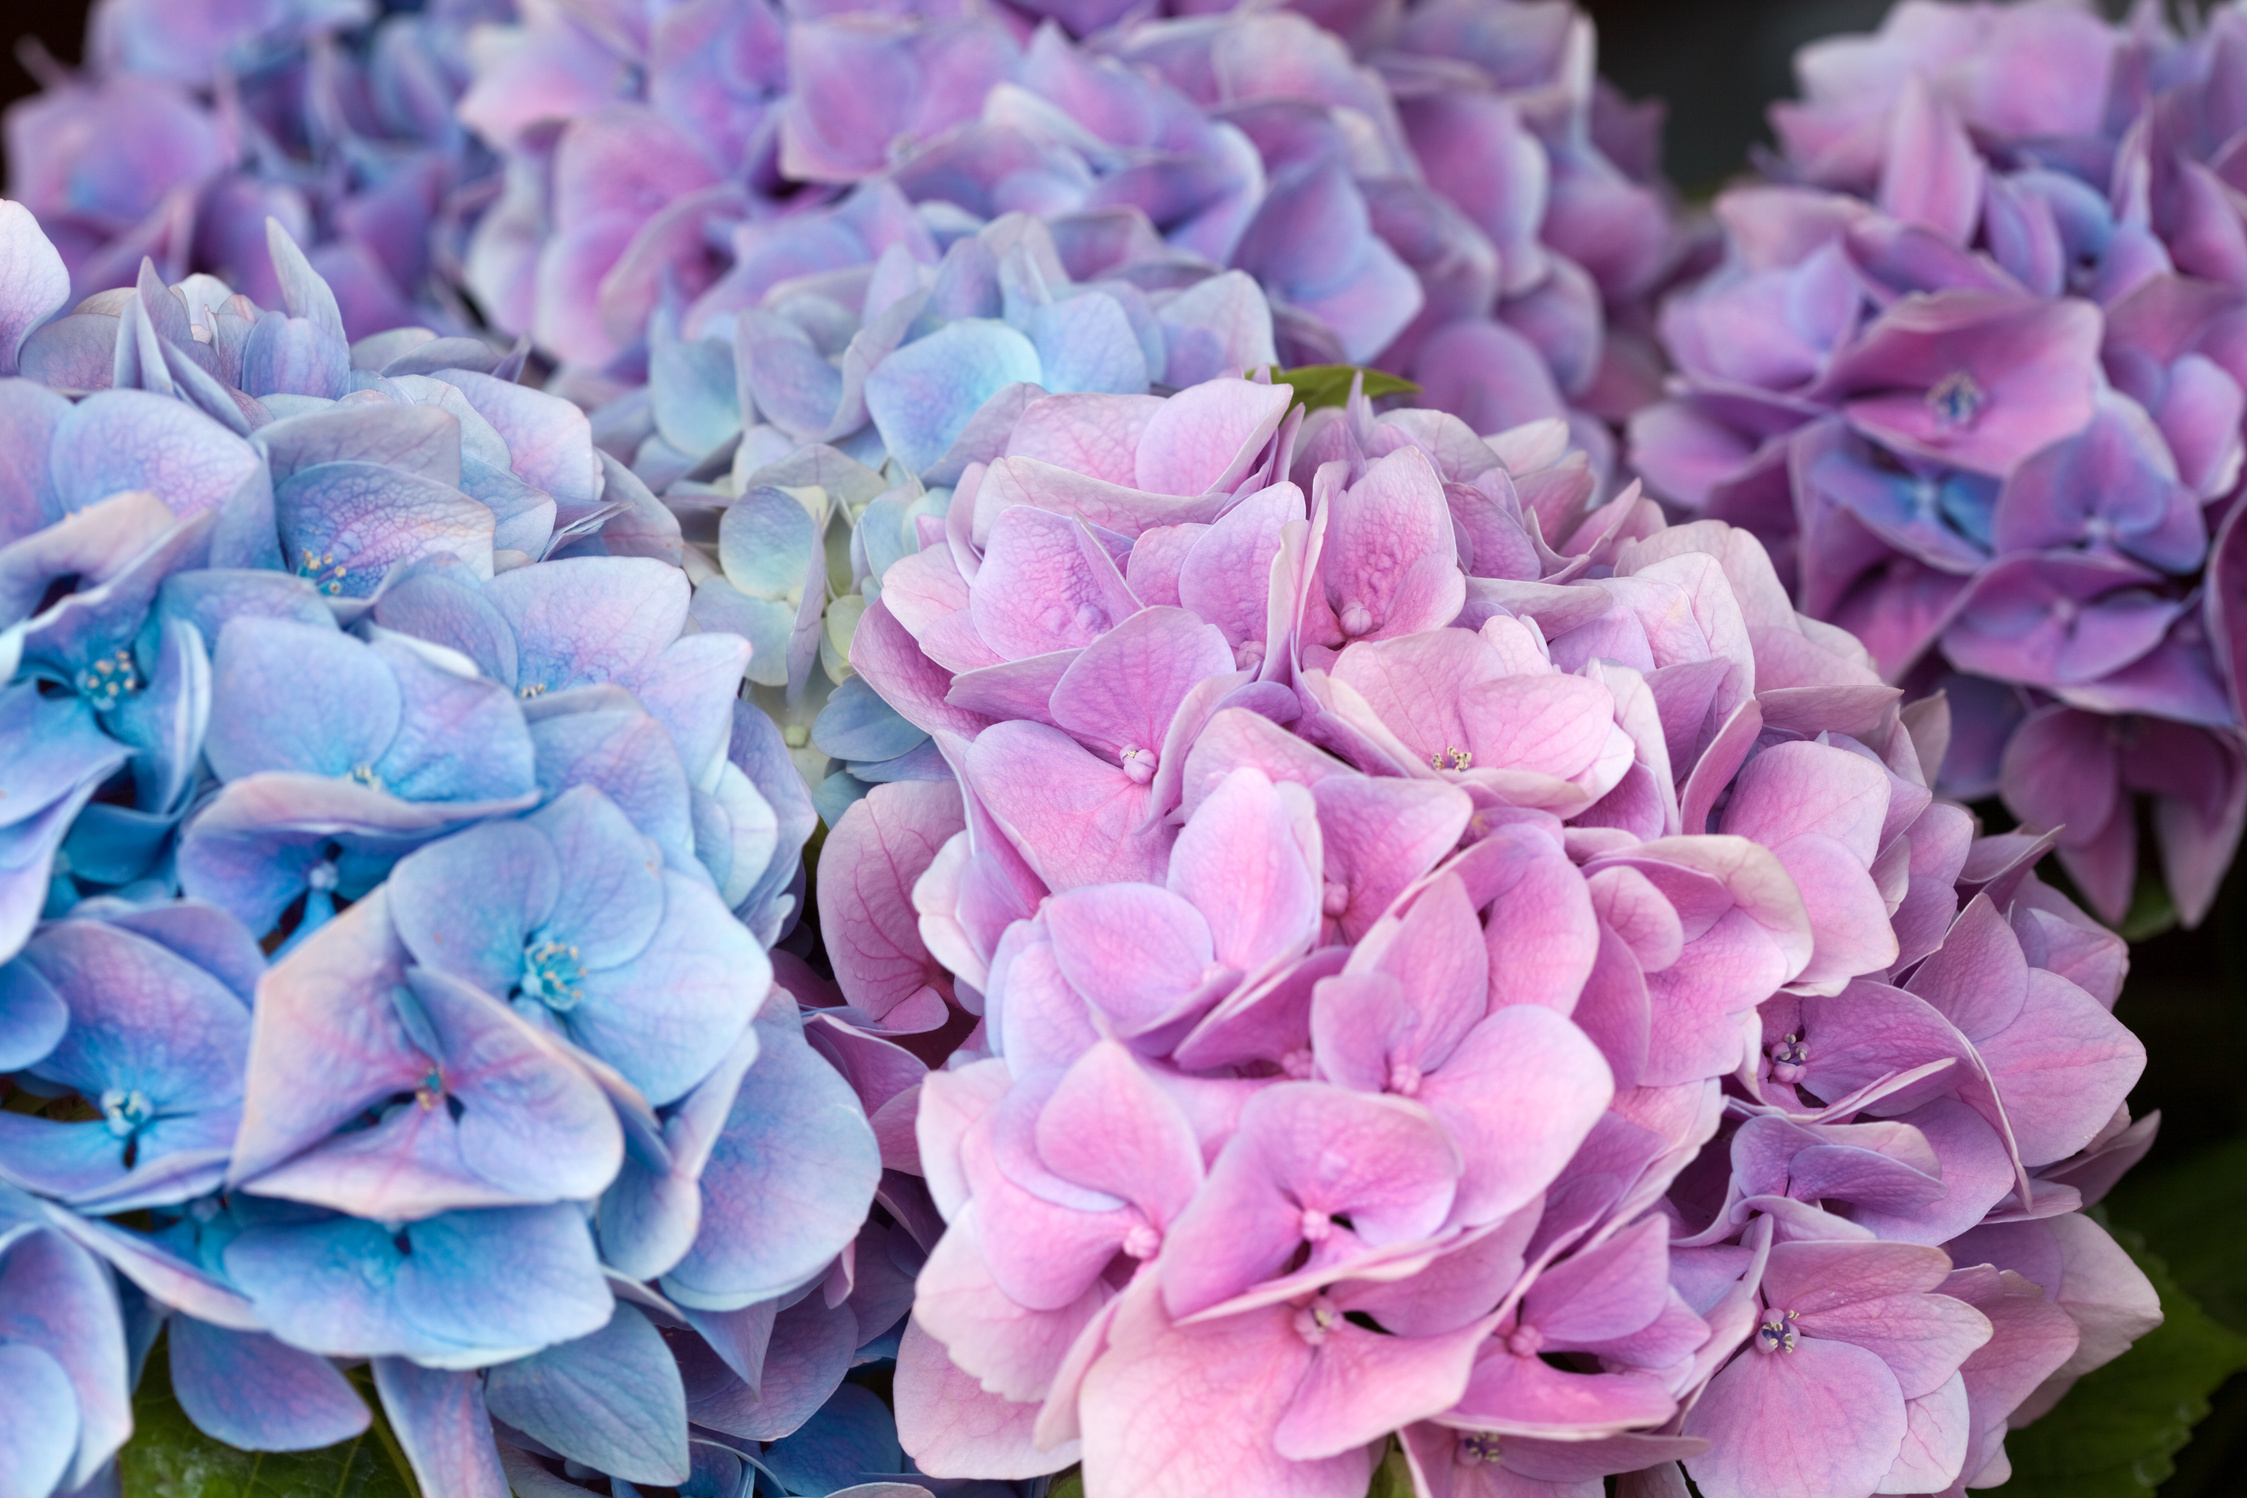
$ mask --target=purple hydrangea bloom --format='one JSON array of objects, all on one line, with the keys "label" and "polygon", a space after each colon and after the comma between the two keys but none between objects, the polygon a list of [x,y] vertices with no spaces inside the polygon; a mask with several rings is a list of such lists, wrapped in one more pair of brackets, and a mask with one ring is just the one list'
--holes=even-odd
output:
[{"label": "purple hydrangea bloom", "polygon": [[136,0],[105,0],[90,17],[86,70],[75,75],[42,55],[37,62],[45,92],[10,107],[6,124],[13,196],[33,211],[61,250],[78,297],[131,283],[143,257],[153,257],[169,281],[207,271],[269,303],[281,292],[264,255],[265,219],[277,216],[299,240],[317,239],[311,261],[335,288],[345,325],[355,337],[432,319],[465,324],[465,310],[443,285],[441,269],[457,260],[460,223],[490,191],[491,160],[452,117],[452,104],[468,82],[462,44],[476,23],[501,16],[475,0],[396,12],[357,0],[167,6]]},{"label": "purple hydrangea bloom", "polygon": [[[1861,635],[1885,677],[1917,691],[1946,688],[1960,721],[1938,783],[1964,798],[1998,795],[2025,828],[2059,833],[2062,864],[2100,917],[2120,923],[2137,892],[2136,824],[2149,796],[2168,896],[2185,924],[2202,919],[2239,840],[2241,738],[2227,520],[2241,479],[2246,372],[2233,354],[2242,231],[2225,184],[2237,133],[2222,101],[2236,82],[2238,16],[2216,14],[2178,34],[2148,11],[2111,25],[2069,5],[1944,4],[1904,0],[1874,35],[1826,38],[1797,55],[1802,98],[1773,108],[1780,152],[1765,163],[1768,180],[1723,194],[1724,264],[1665,305],[1661,334],[1682,375],[1673,397],[1633,417],[1631,459],[1664,500],[1749,527],[1766,540],[1800,606]],[[2139,771],[2119,771],[2116,745],[2160,747]]]}]

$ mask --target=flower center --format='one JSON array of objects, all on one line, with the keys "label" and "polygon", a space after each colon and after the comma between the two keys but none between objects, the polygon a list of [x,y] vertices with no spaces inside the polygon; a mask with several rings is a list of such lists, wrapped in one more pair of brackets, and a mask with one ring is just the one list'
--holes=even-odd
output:
[{"label": "flower center", "polygon": [[574,1009],[582,999],[586,972],[577,946],[544,939],[526,949],[520,987],[522,992],[558,1012]]},{"label": "flower center", "polygon": [[1329,880],[1324,883],[1322,891],[1322,913],[1329,917],[1338,917],[1347,910],[1349,902],[1349,889],[1345,883]]},{"label": "flower center", "polygon": [[136,1089],[122,1089],[113,1088],[104,1091],[98,1102],[108,1130],[115,1138],[128,1139],[151,1120],[155,1107],[144,1093]]},{"label": "flower center", "polygon": [[1121,752],[1122,767],[1127,775],[1134,783],[1145,784],[1152,780],[1157,768],[1158,757],[1155,751],[1126,745]]},{"label": "flower center", "polygon": [[521,685],[518,689],[518,697],[522,700],[531,700],[543,695],[549,689],[545,683],[529,683]]},{"label": "flower center", "polygon": [[1545,1346],[1542,1331],[1534,1325],[1525,1323],[1516,1328],[1506,1339],[1508,1347],[1516,1356],[1527,1358],[1537,1356]]},{"label": "flower center", "polygon": [[1463,1432],[1458,1438],[1456,1458],[1460,1465],[1473,1466],[1487,1463],[1496,1464],[1500,1459],[1500,1437],[1494,1432]]},{"label": "flower center", "polygon": [[341,594],[348,572],[347,566],[337,562],[332,552],[317,553],[309,548],[302,548],[295,574],[312,582],[317,591],[333,596]]},{"label": "flower center", "polygon": [[1303,1239],[1314,1244],[1323,1242],[1331,1235],[1333,1228],[1332,1220],[1329,1214],[1314,1208],[1304,1208],[1301,1215],[1300,1232]]},{"label": "flower center", "polygon": [[1793,1351],[1797,1344],[1798,1333],[1796,1313],[1790,1311],[1768,1313],[1756,1331],[1755,1345],[1760,1352],[1769,1353]]},{"label": "flower center", "polygon": [[425,1111],[432,1111],[445,1099],[446,1090],[441,1071],[433,1065],[414,1091],[414,1098],[418,1106]]},{"label": "flower center", "polygon": [[124,698],[138,693],[144,685],[138,674],[137,666],[129,649],[121,647],[102,657],[76,674],[75,686],[97,712],[115,708]]},{"label": "flower center", "polygon": [[1441,752],[1430,755],[1431,768],[1441,771],[1448,769],[1455,771],[1464,771],[1472,767],[1473,751],[1447,745]]},{"label": "flower center", "polygon": [[1280,1059],[1279,1065],[1283,1073],[1294,1080],[1308,1080],[1315,1074],[1315,1057],[1308,1048],[1297,1048],[1286,1052]]},{"label": "flower center", "polygon": [[1807,1063],[1807,1045],[1799,1034],[1790,1034],[1770,1049],[1771,1079],[1784,1084],[1791,1084],[1800,1077]]},{"label": "flower center", "polygon": [[1139,1223],[1132,1227],[1126,1235],[1121,1246],[1123,1252],[1132,1258],[1144,1261],[1152,1258],[1159,1252],[1162,1241],[1161,1234],[1149,1224]]},{"label": "flower center", "polygon": [[1400,1060],[1393,1063],[1388,1080],[1388,1092],[1405,1097],[1415,1097],[1424,1077],[1419,1068],[1411,1062]]},{"label": "flower center", "polygon": [[1927,392],[1926,403],[1942,426],[1962,429],[1972,424],[1985,400],[1985,394],[1970,374],[1962,370],[1947,375]]},{"label": "flower center", "polygon": [[1341,610],[1338,621],[1344,634],[1353,639],[1370,633],[1375,627],[1376,622],[1370,608],[1361,601],[1351,601]]},{"label": "flower center", "polygon": [[1330,1298],[1322,1294],[1298,1311],[1293,1321],[1294,1328],[1305,1341],[1313,1346],[1320,1345],[1343,1320],[1342,1313]]},{"label": "flower center", "polygon": [[352,766],[347,773],[346,778],[365,787],[379,791],[384,788],[382,781],[371,765],[362,763]]}]

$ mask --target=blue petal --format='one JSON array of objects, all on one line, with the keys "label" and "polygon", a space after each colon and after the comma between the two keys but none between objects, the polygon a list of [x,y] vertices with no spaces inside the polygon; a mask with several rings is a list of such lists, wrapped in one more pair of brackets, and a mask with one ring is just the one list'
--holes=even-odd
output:
[{"label": "blue petal", "polygon": [[859,779],[846,770],[838,770],[825,777],[814,791],[812,799],[822,821],[830,828],[836,827],[850,807],[870,793],[871,783]]},{"label": "blue petal", "polygon": [[509,1498],[509,1485],[495,1444],[478,1377],[472,1373],[439,1371],[393,1358],[377,1358],[372,1365],[377,1391],[423,1492],[448,1498]]},{"label": "blue petal", "polygon": [[242,351],[240,387],[251,396],[297,395],[333,400],[351,392],[349,353],[346,343],[308,320],[269,309],[257,320]]},{"label": "blue petal", "polygon": [[226,1106],[240,1098],[251,1015],[219,980],[151,940],[95,921],[70,919],[46,926],[17,960],[39,972],[71,1009],[71,1031],[35,1068],[42,1078],[71,1087],[92,1100],[109,1090],[143,1093],[157,1114],[177,1115]]},{"label": "blue petal", "polygon": [[854,1238],[870,1205],[880,1173],[879,1149],[854,1091],[787,1020],[758,1020],[761,1054],[742,1088],[705,1172],[703,1228],[692,1251],[663,1281],[664,1291],[682,1304],[728,1310],[782,1293],[804,1282]]},{"label": "blue petal", "polygon": [[767,1447],[762,1460],[786,1485],[790,1493],[823,1497],[837,1490],[903,1471],[903,1456],[893,1416],[871,1390],[847,1382],[795,1433]]},{"label": "blue petal", "polygon": [[848,1371],[857,1341],[856,1319],[847,1304],[829,1308],[815,1291],[775,1318],[757,1389],[752,1390],[713,1352],[695,1348],[682,1357],[691,1421],[742,1439],[775,1441],[798,1430],[832,1395]]},{"label": "blue petal", "polygon": [[862,678],[854,675],[837,687],[813,723],[813,742],[830,756],[843,760],[879,761],[895,758],[929,739],[927,734],[897,713]]},{"label": "blue petal", "polygon": [[25,379],[0,378],[0,542],[12,542],[54,522],[63,513],[49,473],[48,455],[56,431],[71,408],[69,401],[45,386]]},{"label": "blue petal", "polygon": [[693,866],[695,854],[688,784],[670,734],[623,692],[595,687],[536,700],[529,727],[536,755],[535,771],[541,796],[549,800],[580,784],[600,789],[663,853],[667,866],[683,870]]},{"label": "blue petal", "polygon": [[549,919],[561,888],[564,871],[551,841],[532,826],[513,822],[483,824],[421,849],[397,864],[388,887],[390,909],[401,939],[417,959],[438,971],[474,984],[496,995],[507,995],[522,976],[525,951]]},{"label": "blue petal", "polygon": [[677,1485],[691,1472],[685,1397],[678,1366],[657,1329],[636,1309],[620,1304],[606,1326],[592,1334],[490,1370],[484,1396],[493,1415],[566,1457],[614,1477],[645,1484]]},{"label": "blue petal", "polygon": [[694,1243],[701,1217],[700,1176],[738,1093],[740,1083],[757,1056],[761,1037],[750,1025],[717,1068],[676,1105],[663,1127],[669,1158],[667,1169],[658,1170],[628,1154],[618,1178],[600,1201],[595,1226],[606,1263],[637,1280],[653,1280],[676,1264]]},{"label": "blue petal", "polygon": [[392,467],[452,488],[460,485],[462,463],[460,421],[437,406],[352,402],[320,411],[276,421],[260,429],[253,440],[267,454],[273,478],[279,483],[301,470],[327,462],[358,461]]},{"label": "blue petal", "polygon": [[458,489],[378,464],[340,460],[304,468],[275,486],[274,509],[286,564],[330,595],[357,598],[372,596],[391,567],[435,556],[456,556],[480,578],[492,574],[493,512]]},{"label": "blue petal", "polygon": [[716,339],[688,340],[678,337],[672,316],[660,310],[650,326],[649,387],[657,430],[677,449],[692,456],[711,452],[740,431],[741,417],[733,347]]},{"label": "blue petal", "polygon": [[513,689],[517,679],[517,657],[513,627],[484,596],[480,584],[459,565],[434,562],[415,568],[388,587],[375,605],[374,618],[380,626],[451,648],[474,661],[483,674]]},{"label": "blue petal", "polygon": [[763,686],[785,686],[788,678],[788,653],[797,618],[797,607],[783,600],[745,594],[723,575],[705,578],[695,589],[691,607],[693,617],[705,631],[730,633],[748,640],[751,650],[747,670],[748,679]]},{"label": "blue petal", "polygon": [[0,966],[0,1070],[13,1071],[29,1067],[50,1052],[61,1038],[69,1022],[69,1010],[44,977],[21,961]]},{"label": "blue petal", "polygon": [[[579,1208],[561,1205],[454,1212],[391,1231],[376,1223],[350,1218],[248,1227],[224,1249],[227,1272],[251,1299],[275,1336],[291,1345],[333,1356],[409,1356],[430,1366],[474,1367],[587,1334],[605,1323],[614,1306]],[[404,1237],[412,1252],[403,1252],[393,1238]]]},{"label": "blue petal", "polygon": [[82,1486],[106,1463],[131,1432],[124,1329],[116,1293],[106,1269],[94,1257],[56,1231],[36,1231],[17,1238],[0,1261],[0,1348],[12,1344],[37,1348],[58,1363],[70,1382],[77,1406],[75,1454],[61,1485],[66,1489]]},{"label": "blue petal", "polygon": [[1149,378],[1147,358],[1128,317],[1115,299],[1091,292],[1038,306],[1032,314],[1029,328],[1043,376],[1031,376],[1051,391],[1146,394]]},{"label": "blue petal", "polygon": [[466,801],[504,799],[523,795],[535,787],[534,749],[521,707],[503,686],[483,678],[465,678],[433,662],[407,640],[383,639],[371,645],[371,653],[394,673],[401,709],[397,733],[372,766],[378,783],[398,796],[415,801]]},{"label": "blue petal", "polygon": [[888,448],[913,472],[927,469],[946,453],[987,399],[1011,383],[1039,383],[1042,371],[1038,353],[1029,340],[1000,321],[970,318],[952,324],[891,354],[866,380],[866,399],[874,422]]},{"label": "blue petal", "polygon": [[56,1488],[71,1465],[77,1445],[79,1425],[75,1394],[63,1366],[45,1351],[28,1345],[0,1344],[0,1470],[6,1470],[11,1490],[28,1495],[43,1495]]},{"label": "blue petal", "polygon": [[236,1448],[263,1451],[313,1450],[345,1440],[369,1428],[371,1414],[351,1384],[326,1359],[291,1348],[264,1334],[230,1331],[182,1315],[171,1318],[168,1337],[171,1383],[183,1409],[202,1432]]},{"label": "blue petal", "polygon": [[336,298],[325,280],[314,270],[301,249],[276,218],[268,217],[266,224],[267,247],[286,312],[292,317],[305,319],[339,343],[346,343],[345,327]]},{"label": "blue petal", "polygon": [[366,645],[333,629],[263,618],[237,618],[224,627],[216,639],[212,722],[205,741],[205,755],[220,778],[231,781],[260,771],[284,770],[333,776],[368,775],[398,733],[402,710],[401,691],[395,675]]},{"label": "blue petal", "polygon": [[517,690],[523,696],[611,682],[628,684],[680,635],[688,612],[689,588],[682,571],[646,558],[582,557],[511,570],[485,584],[484,596],[515,631],[518,658]]},{"label": "blue petal", "polygon": [[767,483],[751,488],[724,511],[719,523],[719,561],[729,583],[750,597],[778,600],[791,599],[802,585],[807,566],[818,543],[818,527],[812,514],[797,496]]}]

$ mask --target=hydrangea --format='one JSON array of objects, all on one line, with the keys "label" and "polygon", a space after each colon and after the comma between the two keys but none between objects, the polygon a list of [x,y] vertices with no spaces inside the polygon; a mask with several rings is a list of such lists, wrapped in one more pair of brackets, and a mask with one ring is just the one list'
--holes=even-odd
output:
[{"label": "hydrangea", "polygon": [[[1617,418],[1651,394],[1639,309],[1679,254],[1655,165],[1658,113],[1630,107],[1595,77],[1591,23],[1569,7],[1445,0],[1404,9],[1293,10],[1184,4],[1170,17],[1102,3],[1027,7],[1035,18],[984,5],[880,11],[702,4],[602,25],[546,6],[476,35],[477,75],[460,115],[509,161],[506,194],[474,231],[467,283],[500,326],[532,335],[590,389],[641,382],[657,354],[652,318],[675,291],[688,337],[754,338],[724,325],[796,276],[834,278],[902,243],[920,259],[1013,210],[1047,220],[1074,279],[1113,276],[1159,298],[1232,266],[1253,275],[1278,309],[1281,360],[1410,366],[1443,404],[1489,427],[1576,408]],[[1626,336],[1620,350],[1606,337],[1611,313]],[[844,276],[853,317],[862,292]]]},{"label": "hydrangea", "polygon": [[2179,36],[2148,9],[2115,26],[2067,3],[1957,5],[1904,0],[1873,35],[1826,38],[1797,55],[1802,97],[1772,111],[1780,148],[1761,180],[1719,198],[1725,263],[1665,306],[1660,329],[1680,374],[1676,397],[1633,417],[1631,459],[1663,498],[1763,536],[1803,610],[1859,632],[1888,680],[1948,692],[1958,722],[1939,784],[1968,800],[1998,794],[2024,828],[2058,832],[2060,860],[2093,911],[2116,923],[2133,907],[2141,817],[2151,824],[2169,897],[2187,925],[2204,916],[2247,820],[2230,505],[2241,483],[2243,379],[2238,347],[2241,219],[2226,184],[2237,131],[2223,101],[2236,86],[2241,13],[2220,8]]},{"label": "hydrangea", "polygon": [[363,1361],[426,1491],[498,1496],[511,1462],[711,1493],[759,1460],[808,1493],[839,1469],[908,1472],[843,1383],[855,1360],[891,1357],[921,1249],[877,1199],[886,1148],[871,1122],[927,1069],[774,944],[797,929],[814,810],[778,727],[741,696],[754,642],[698,622],[677,519],[594,441],[587,417],[482,341],[405,328],[351,342],[335,293],[276,220],[265,225],[278,308],[200,273],[172,286],[144,259],[135,286],[75,303],[65,262],[20,204],[0,208],[9,465],[0,477],[0,816],[0,1062],[10,1103],[0,1122],[0,1452],[15,1487],[37,1498],[99,1482],[129,1431],[133,1373],[161,1330],[180,1404],[206,1433],[253,1451],[324,1447],[367,1428],[369,1410],[337,1361]]},{"label": "hydrangea", "polygon": [[466,221],[491,194],[493,161],[452,114],[468,79],[463,40],[473,25],[513,14],[505,0],[454,0],[407,8],[356,0],[256,0],[250,4],[174,6],[159,0],[102,0],[91,9],[86,67],[76,74],[38,52],[31,59],[45,89],[5,112],[9,196],[31,209],[64,257],[76,297],[131,284],[143,258],[152,258],[168,282],[206,271],[264,303],[281,300],[266,253],[265,222],[278,217],[331,284],[352,337],[434,320],[455,328],[473,320],[452,289]]},{"label": "hydrangea", "polygon": [[1090,1494],[1359,1494],[1392,1434],[1425,1493],[1580,1493],[1615,1473],[1728,1498],[1927,1492],[2004,1480],[2003,1434],[2159,1319],[2147,1281],[2083,1211],[2151,1141],[2123,1105],[2145,1053],[2112,1015],[2124,946],[2030,871],[2051,838],[1988,836],[1928,784],[1951,730],[1943,698],[1904,705],[1854,637],[1795,611],[1761,545],[1717,520],[1668,528],[1650,500],[1551,479],[1561,423],[1485,437],[1438,412],[1291,411],[1287,388],[1221,379],[1159,400],[1056,393],[1026,407],[1000,458],[964,472],[942,525],[884,574],[852,644],[858,679],[936,746],[953,778],[880,782],[836,824],[823,859],[821,922],[845,997],[866,1013],[956,1005],[976,1029],[918,1089],[913,1164],[944,1227],[919,1276],[895,1382],[903,1448],[928,1473],[1017,1480],[1081,1461]]}]

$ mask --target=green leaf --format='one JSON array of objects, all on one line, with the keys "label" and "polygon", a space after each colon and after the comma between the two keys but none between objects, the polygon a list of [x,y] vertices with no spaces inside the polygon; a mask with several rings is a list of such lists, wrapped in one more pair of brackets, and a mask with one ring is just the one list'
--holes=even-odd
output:
[{"label": "green leaf", "polygon": [[1339,407],[1346,404],[1353,379],[1363,375],[1363,393],[1369,399],[1395,394],[1417,394],[1421,388],[1411,381],[1379,371],[1348,365],[1317,365],[1285,370],[1270,365],[1272,383],[1292,385],[1296,403],[1313,410],[1325,407]]},{"label": "green leaf", "polygon": [[1407,1458],[1395,1437],[1391,1437],[1382,1461],[1374,1471],[1368,1498],[1414,1498],[1415,1490]]},{"label": "green leaf", "polygon": [[2140,1498],[2153,1493],[2175,1468],[2173,1457],[2189,1440],[2193,1426],[2209,1412],[2209,1396],[2230,1374],[2247,1368],[2247,1339],[2208,1316],[2134,1231],[2117,1229],[2114,1236],[2148,1274],[2160,1297],[2166,1320],[2118,1359],[2080,1379],[2052,1412],[2006,1438],[2014,1476],[2001,1490],[2006,1498]]},{"label": "green leaf", "polygon": [[161,1343],[151,1354],[134,1402],[135,1433],[119,1456],[124,1498],[420,1498],[407,1466],[378,1408],[371,1429],[349,1441],[313,1452],[263,1453],[241,1451],[207,1437],[193,1425],[171,1391],[166,1353]]},{"label": "green leaf", "polygon": [[1081,1467],[1071,1467],[1055,1477],[1048,1491],[1048,1498],[1084,1498],[1085,1490]]}]

